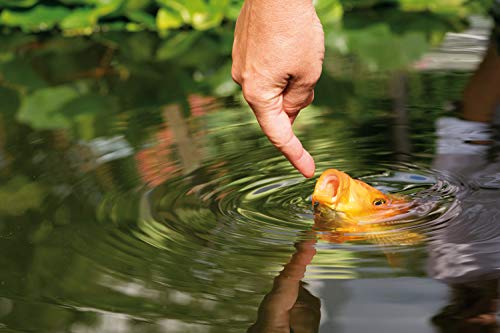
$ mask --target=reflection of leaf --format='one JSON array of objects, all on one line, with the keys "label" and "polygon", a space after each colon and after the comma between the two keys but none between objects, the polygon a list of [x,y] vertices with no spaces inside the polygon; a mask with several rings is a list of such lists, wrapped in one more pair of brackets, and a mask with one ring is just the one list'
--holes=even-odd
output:
[{"label": "reflection of leaf", "polygon": [[0,187],[0,202],[2,203],[0,206],[0,213],[13,216],[17,216],[22,214],[31,209],[39,208],[46,194],[42,186],[34,182],[29,182],[29,180],[22,176],[16,176]]},{"label": "reflection of leaf", "polygon": [[65,113],[63,114],[68,117],[75,117],[83,115],[90,115],[108,112],[112,113],[114,106],[112,101],[109,97],[103,96],[96,94],[88,94],[79,96],[70,100],[61,107],[61,111]]},{"label": "reflection of leaf", "polygon": [[16,112],[19,106],[20,102],[20,100],[19,95],[17,91],[0,86],[0,113],[4,114],[14,114],[15,110]]},{"label": "reflection of leaf", "polygon": [[228,61],[225,65],[220,67],[208,80],[208,84],[212,87],[213,93],[217,96],[228,96],[238,91],[238,87],[235,82],[231,78],[231,72],[232,62]]},{"label": "reflection of leaf", "polygon": [[16,51],[20,47],[29,43],[36,41],[36,37],[22,33],[11,33],[9,34],[4,34],[0,35],[0,52],[9,52]]},{"label": "reflection of leaf", "polygon": [[58,86],[60,87],[55,87],[40,89],[29,95],[23,100],[18,116],[18,120],[28,124],[35,128],[42,129],[51,129],[66,128],[70,126],[68,119],[60,111],[61,107],[68,102],[78,96],[78,94],[76,90],[68,86]]},{"label": "reflection of leaf", "polygon": [[71,100],[62,107],[60,112],[74,125],[76,132],[81,139],[89,140],[102,133],[103,135],[107,131],[110,121],[115,115],[117,108],[117,103],[115,99],[109,96],[104,96],[91,93],[89,94],[83,95]]},{"label": "reflection of leaf", "polygon": [[354,30],[346,33],[348,52],[355,54],[372,70],[388,70],[399,69],[418,59],[428,48],[428,44],[425,37],[422,33],[414,32],[410,32],[400,35],[392,33],[386,23],[382,24],[372,25],[365,29]]},{"label": "reflection of leaf", "polygon": [[167,60],[176,57],[189,50],[194,43],[200,36],[198,33],[192,32],[180,32],[175,35],[167,40],[158,48],[157,53],[157,60]]},{"label": "reflection of leaf", "polygon": [[136,32],[138,33],[129,34],[121,46],[121,50],[126,50],[129,58],[135,61],[142,62],[146,62],[150,60],[154,55],[155,49],[157,42],[157,37],[153,34],[146,32]]},{"label": "reflection of leaf", "polygon": [[68,86],[60,86],[49,88],[41,89],[25,98],[18,115],[18,119],[38,129],[49,129],[68,128],[73,125],[80,135],[80,136],[88,139],[92,137],[108,124],[109,117],[114,115],[117,108],[117,104],[114,98],[93,93],[81,95],[74,89]]},{"label": "reflection of leaf", "polygon": [[0,64],[0,75],[4,77],[2,78],[11,84],[31,89],[36,89],[45,87],[47,85],[45,81],[35,72],[29,62],[22,58],[18,57],[13,59],[13,60],[4,64]]},{"label": "reflection of leaf", "polygon": [[39,5],[30,10],[22,12],[7,10],[2,11],[0,15],[0,24],[11,26],[19,27],[24,30],[47,30],[52,28],[69,14],[70,10],[63,7]]}]

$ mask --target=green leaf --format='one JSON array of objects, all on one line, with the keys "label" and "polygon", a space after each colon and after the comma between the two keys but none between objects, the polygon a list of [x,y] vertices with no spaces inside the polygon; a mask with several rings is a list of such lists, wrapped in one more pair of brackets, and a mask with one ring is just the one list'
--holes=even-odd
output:
[{"label": "green leaf", "polygon": [[53,7],[39,5],[30,10],[22,12],[7,10],[2,11],[0,15],[0,24],[3,24],[7,26],[19,27],[25,31],[34,30],[48,30],[56,26],[56,24],[64,19],[71,11],[67,8],[55,6]]},{"label": "green leaf", "polygon": [[123,5],[124,4],[124,0],[94,0],[91,2],[94,2],[96,7],[95,11],[98,15],[103,16],[107,16],[111,14],[113,14],[119,11]]},{"label": "green leaf", "polygon": [[23,99],[20,110],[18,114],[18,120],[31,126],[37,129],[54,129],[67,128],[70,126],[70,122],[64,114],[62,107],[71,100],[79,96],[77,92],[74,88],[68,86],[57,86],[38,90]]},{"label": "green leaf", "polygon": [[155,17],[148,13],[143,11],[137,10],[135,11],[131,11],[127,13],[127,17],[131,20],[144,25],[147,29],[152,30],[156,30],[156,21]]},{"label": "green leaf", "polygon": [[127,0],[125,4],[125,8],[124,8],[127,12],[136,11],[143,11],[147,10],[147,8],[151,6],[152,0]]},{"label": "green leaf", "polygon": [[79,9],[74,9],[69,15],[64,18],[60,24],[60,27],[65,30],[83,29],[87,28],[90,34],[93,28],[97,23],[99,15],[97,14],[95,10],[87,8],[81,8]]},{"label": "green leaf", "polygon": [[160,8],[157,14],[156,19],[156,26],[158,30],[163,31],[178,28],[182,26],[184,22],[182,16],[177,12],[167,8]]},{"label": "green leaf", "polygon": [[315,6],[322,23],[324,24],[333,24],[341,21],[343,14],[343,8],[338,0],[316,0]]},{"label": "green leaf", "polygon": [[169,9],[173,12],[177,12],[185,23],[191,24],[196,30],[206,30],[220,25],[224,17],[225,10],[229,8],[227,0],[213,0],[208,3],[202,0],[190,0],[190,2],[174,0],[159,0],[164,9]]},{"label": "green leaf", "polygon": [[7,7],[31,7],[37,3],[39,1],[37,0],[0,0],[0,7],[4,6]]}]

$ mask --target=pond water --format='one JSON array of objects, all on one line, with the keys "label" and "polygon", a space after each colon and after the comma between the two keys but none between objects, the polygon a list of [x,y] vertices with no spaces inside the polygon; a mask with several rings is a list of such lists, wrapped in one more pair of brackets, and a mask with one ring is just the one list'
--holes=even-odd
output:
[{"label": "pond water", "polygon": [[[350,57],[329,53],[314,105],[301,113],[295,126],[296,133],[315,159],[318,171],[313,179],[303,179],[267,141],[227,75],[218,81],[217,98],[199,91],[190,93],[182,71],[172,71],[160,78],[157,72],[166,68],[147,62],[148,55],[134,54],[124,70],[122,48],[87,45],[88,41],[49,40],[47,50],[34,43],[18,58],[3,62],[0,92],[3,102],[0,118],[0,332],[243,332],[253,325],[255,332],[270,332],[270,326],[292,318],[295,332],[402,332],[495,332],[498,327],[488,319],[497,309],[500,248],[500,167],[495,136],[486,126],[464,126],[448,106],[461,98],[461,93],[484,48],[486,29],[478,29],[470,40],[462,36],[459,49],[435,49],[411,68],[394,72],[373,72]],[[383,229],[369,230],[359,237],[331,237],[331,231],[315,227],[311,195],[319,173],[333,166],[383,191],[402,194],[413,202],[412,213]],[[455,62],[439,68],[439,58],[453,53]],[[8,70],[17,63],[23,64],[21,74]],[[194,71],[194,77],[202,78],[204,71]],[[67,67],[78,73],[65,76]],[[47,88],[39,77],[54,84]],[[141,75],[134,71],[134,65],[141,66]],[[165,83],[164,95],[156,86]]]}]

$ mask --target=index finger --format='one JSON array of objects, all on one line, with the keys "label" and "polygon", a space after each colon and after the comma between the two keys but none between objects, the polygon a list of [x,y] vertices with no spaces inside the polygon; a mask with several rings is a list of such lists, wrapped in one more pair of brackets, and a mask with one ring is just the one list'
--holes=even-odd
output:
[{"label": "index finger", "polygon": [[288,115],[284,111],[277,113],[264,113],[257,117],[257,119],[262,129],[273,145],[277,147],[282,153],[298,171],[302,173],[305,177],[309,178],[314,175],[315,167],[314,161],[310,154],[304,149],[300,141],[293,132],[291,123]]}]

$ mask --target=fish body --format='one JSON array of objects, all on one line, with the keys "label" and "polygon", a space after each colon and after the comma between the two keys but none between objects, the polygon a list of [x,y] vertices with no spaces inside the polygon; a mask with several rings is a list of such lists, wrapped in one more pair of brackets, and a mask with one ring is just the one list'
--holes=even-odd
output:
[{"label": "fish body", "polygon": [[327,169],[317,180],[312,198],[315,215],[315,228],[322,231],[321,238],[330,242],[342,243],[346,241],[367,240],[382,244],[414,244],[420,242],[423,236],[397,228],[398,218],[407,212],[411,204],[403,196],[384,193],[360,180],[354,179],[345,173],[335,169]]},{"label": "fish body", "polygon": [[391,217],[403,213],[407,207],[406,202],[403,197],[384,193],[367,184],[360,180],[354,179],[345,173],[335,169],[327,169],[320,177],[316,183],[314,192],[312,197],[313,205],[318,205],[324,212],[324,208],[331,210],[354,222],[367,222]]}]

